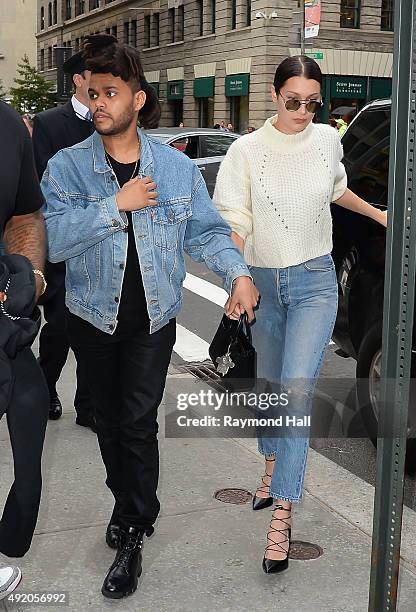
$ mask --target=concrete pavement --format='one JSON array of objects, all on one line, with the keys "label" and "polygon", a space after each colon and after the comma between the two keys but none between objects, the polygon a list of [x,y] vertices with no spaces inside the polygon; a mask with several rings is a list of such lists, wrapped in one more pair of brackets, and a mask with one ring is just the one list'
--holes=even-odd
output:
[{"label": "concrete pavement", "polygon": [[[102,581],[115,555],[105,544],[104,533],[112,507],[112,498],[104,483],[105,476],[95,434],[76,425],[72,406],[74,370],[72,361],[66,367],[60,386],[60,394],[64,404],[64,415],[58,422],[49,422],[44,457],[44,490],[39,520],[32,548],[27,556],[18,562],[25,577],[17,592],[68,592],[69,602],[67,607],[52,605],[48,609],[99,612],[111,609],[150,612],[226,612],[292,610],[299,612],[366,612],[367,604],[371,542],[372,487],[313,451],[310,455],[304,500],[294,513],[293,538],[319,544],[325,553],[314,561],[291,561],[289,570],[280,575],[266,576],[261,569],[266,530],[270,519],[269,509],[254,513],[250,504],[234,505],[218,501],[212,496],[217,489],[238,487],[251,491],[256,487],[263,465],[254,440],[209,438],[170,439],[164,437],[164,414],[173,409],[176,393],[193,388],[201,388],[201,382],[180,374],[171,367],[164,403],[160,413],[161,478],[160,483],[161,514],[154,534],[144,545],[144,570],[136,594],[122,601],[107,601],[100,593]],[[401,571],[399,611],[414,612],[416,597],[416,550],[414,512],[405,511],[404,562]],[[12,460],[6,427],[3,421],[0,427],[0,450],[2,459],[0,467],[1,500],[3,504],[12,476]],[[46,606],[5,603],[2,608],[12,611],[45,610]]]}]

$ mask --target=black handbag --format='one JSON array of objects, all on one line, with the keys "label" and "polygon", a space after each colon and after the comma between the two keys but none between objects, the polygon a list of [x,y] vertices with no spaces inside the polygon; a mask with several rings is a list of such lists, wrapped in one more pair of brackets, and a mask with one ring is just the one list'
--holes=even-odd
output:
[{"label": "black handbag", "polygon": [[255,386],[256,380],[256,352],[252,344],[251,330],[248,322],[247,313],[240,316],[239,321],[232,320],[224,315],[209,348],[209,355],[216,368],[216,372],[220,375],[222,384],[230,391],[249,391]]}]

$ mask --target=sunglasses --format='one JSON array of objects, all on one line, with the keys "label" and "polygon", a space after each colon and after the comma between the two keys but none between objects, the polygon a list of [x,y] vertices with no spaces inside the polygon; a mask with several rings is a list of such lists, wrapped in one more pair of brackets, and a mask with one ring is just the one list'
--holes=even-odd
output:
[{"label": "sunglasses", "polygon": [[285,107],[287,111],[291,112],[295,112],[300,109],[301,105],[305,105],[306,111],[312,114],[317,112],[323,106],[323,102],[319,100],[300,100],[295,98],[287,99],[287,101],[279,91],[279,94],[285,102]]}]

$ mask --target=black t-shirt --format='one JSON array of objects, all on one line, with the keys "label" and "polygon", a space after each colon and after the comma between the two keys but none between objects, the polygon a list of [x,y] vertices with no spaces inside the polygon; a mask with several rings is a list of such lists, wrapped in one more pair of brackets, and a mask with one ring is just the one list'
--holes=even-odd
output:
[{"label": "black t-shirt", "polygon": [[[146,300],[136,246],[131,212],[127,212],[128,222],[128,246],[126,266],[124,272],[122,291],[121,296],[118,313],[118,324],[115,332],[121,332],[128,331],[132,328],[145,327],[149,325],[149,320]],[[135,167],[135,163],[125,164],[118,162],[108,155],[112,167],[117,177],[120,188],[132,178],[138,174],[139,166],[139,162],[133,176]]]},{"label": "black t-shirt", "polygon": [[17,112],[4,102],[0,101],[0,240],[3,234],[5,224],[13,216],[29,214],[40,209],[43,204],[43,197],[40,188],[33,157],[32,143],[27,129]]}]

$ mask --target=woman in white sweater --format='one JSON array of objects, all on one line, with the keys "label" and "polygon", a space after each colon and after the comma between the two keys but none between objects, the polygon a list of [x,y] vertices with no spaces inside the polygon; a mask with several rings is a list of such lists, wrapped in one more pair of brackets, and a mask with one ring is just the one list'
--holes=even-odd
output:
[{"label": "woman in white sweater", "polygon": [[[372,218],[386,227],[388,215],[365,202],[347,188],[347,179],[342,160],[343,154],[338,133],[332,126],[312,123],[313,116],[321,106],[322,74],[317,63],[304,55],[285,59],[276,70],[272,95],[277,111],[261,128],[236,140],[231,146],[220,167],[214,197],[217,208],[231,227],[233,239],[244,255],[261,296],[260,305],[252,331],[258,358],[258,376],[290,392],[287,414],[303,417],[310,414],[311,399],[326,349],[332,334],[337,311],[337,281],[332,256],[332,220],[330,210],[331,202]],[[301,499],[309,440],[307,431],[302,437],[294,433],[279,437],[259,436],[259,450],[265,457],[265,474],[253,500],[253,509],[260,509],[275,504],[268,534],[263,566],[265,573],[275,573],[287,568],[291,529],[291,506]],[[238,308],[228,315],[238,319],[241,313]]]}]

